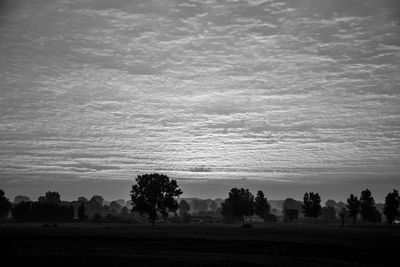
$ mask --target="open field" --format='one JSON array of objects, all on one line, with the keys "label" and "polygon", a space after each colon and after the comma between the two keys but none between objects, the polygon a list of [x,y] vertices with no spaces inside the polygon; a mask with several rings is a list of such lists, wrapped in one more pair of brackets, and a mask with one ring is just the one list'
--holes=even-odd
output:
[{"label": "open field", "polygon": [[57,227],[44,227],[40,224],[0,224],[0,241],[3,261],[19,264],[34,264],[64,266],[87,266],[92,265],[127,266],[293,266],[395,266],[400,252],[400,228],[385,226],[363,226],[342,228],[332,225],[292,224],[269,224],[257,225],[252,229],[243,229],[238,225],[158,225],[154,227],[147,225],[113,224],[75,224],[61,224]]}]

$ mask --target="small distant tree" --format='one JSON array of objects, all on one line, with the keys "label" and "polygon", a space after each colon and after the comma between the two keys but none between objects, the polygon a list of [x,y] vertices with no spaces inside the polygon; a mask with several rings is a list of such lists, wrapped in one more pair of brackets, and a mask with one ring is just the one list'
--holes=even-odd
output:
[{"label": "small distant tree", "polygon": [[230,219],[240,221],[244,221],[244,217],[248,217],[251,221],[251,217],[254,213],[254,197],[251,192],[247,189],[241,188],[240,189],[236,188],[232,188],[228,194],[228,198],[221,204],[222,210],[222,214],[225,219]]},{"label": "small distant tree", "polygon": [[0,189],[0,218],[4,218],[8,216],[8,214],[11,209],[12,205],[8,198],[5,197],[5,193],[4,191]]},{"label": "small distant tree", "polygon": [[129,214],[129,211],[127,207],[126,206],[121,209],[121,213],[122,215],[126,215]]},{"label": "small distant tree", "polygon": [[353,222],[353,224],[355,224],[357,217],[360,212],[360,209],[361,203],[358,199],[356,195],[355,197],[352,193],[348,199],[347,198],[347,202],[346,209],[347,207],[349,217],[352,218]]},{"label": "small distant tree", "polygon": [[180,201],[179,208],[179,214],[182,218],[187,215],[191,208],[188,202],[183,199],[183,200]]},{"label": "small distant tree", "polygon": [[267,203],[267,199],[262,191],[258,191],[256,196],[255,198],[255,202],[254,206],[255,214],[265,220],[268,216],[270,214],[270,210],[271,208],[268,202]]},{"label": "small distant tree", "polygon": [[78,202],[80,202],[84,203],[88,202],[88,199],[86,197],[80,196],[82,197],[78,197]]},{"label": "small distant tree", "polygon": [[335,221],[336,217],[336,209],[332,206],[326,206],[322,208],[322,214],[325,221],[331,222]]},{"label": "small distant tree", "polygon": [[78,209],[78,220],[82,222],[86,220],[87,219],[87,215],[85,214],[85,210],[84,203],[81,202],[81,203]]},{"label": "small distant tree", "polygon": [[180,196],[183,192],[179,188],[176,180],[171,180],[168,176],[161,174],[154,173],[150,174],[139,175],[136,179],[136,183],[132,187],[131,194],[132,206],[133,204],[132,212],[139,212],[141,215],[148,214],[150,221],[154,227],[157,216],[157,212],[160,212],[164,218],[168,218],[168,211],[175,212],[179,207],[178,203],[175,198]]},{"label": "small distant tree", "polygon": [[385,199],[384,209],[384,213],[387,219],[387,223],[392,224],[393,224],[395,220],[400,214],[399,207],[400,203],[400,199],[399,194],[397,190],[393,190],[393,192],[388,193]]},{"label": "small distant tree", "polygon": [[207,201],[200,199],[193,199],[191,202],[191,206],[193,211],[198,211],[196,212],[202,211],[206,211],[208,209],[208,205]]},{"label": "small distant tree", "polygon": [[122,207],[118,202],[114,201],[112,201],[109,206],[112,211],[114,211],[114,213],[120,213],[120,212],[122,208]]},{"label": "small distant tree", "polygon": [[190,213],[188,212],[191,210],[191,206],[190,205],[187,201],[183,200],[182,199],[179,205],[179,214],[181,218],[184,223],[190,223],[192,218]]},{"label": "small distant tree", "polygon": [[13,203],[14,204],[18,204],[22,202],[27,202],[31,201],[29,197],[20,195],[16,195],[18,196],[15,196]]},{"label": "small distant tree", "polygon": [[372,195],[370,190],[367,189],[361,192],[360,201],[361,202],[360,209],[361,216],[363,220],[363,221],[370,222],[375,222],[379,221],[380,214],[379,216],[378,214],[375,205],[375,201]]},{"label": "small distant tree", "polygon": [[310,217],[314,218],[318,217],[321,213],[321,199],[318,193],[315,193],[311,192],[309,193],[305,193],[304,197],[303,198],[303,202],[302,209],[305,217]]},{"label": "small distant tree", "polygon": [[290,222],[297,219],[299,214],[299,210],[298,209],[294,209],[286,208],[283,210],[284,218],[283,217],[284,221],[285,222]]},{"label": "small distant tree", "polygon": [[326,201],[325,204],[326,207],[331,206],[332,207],[336,207],[337,206],[337,202],[334,200],[330,199]]},{"label": "small distant tree", "polygon": [[89,202],[96,203],[100,206],[103,206],[104,204],[104,199],[103,197],[98,195],[94,195],[89,201]]}]

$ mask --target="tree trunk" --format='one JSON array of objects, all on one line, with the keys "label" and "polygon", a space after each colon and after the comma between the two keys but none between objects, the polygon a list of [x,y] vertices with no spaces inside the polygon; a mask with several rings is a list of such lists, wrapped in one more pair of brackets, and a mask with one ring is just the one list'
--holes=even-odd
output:
[{"label": "tree trunk", "polygon": [[355,224],[356,220],[356,216],[353,216],[353,224]]}]

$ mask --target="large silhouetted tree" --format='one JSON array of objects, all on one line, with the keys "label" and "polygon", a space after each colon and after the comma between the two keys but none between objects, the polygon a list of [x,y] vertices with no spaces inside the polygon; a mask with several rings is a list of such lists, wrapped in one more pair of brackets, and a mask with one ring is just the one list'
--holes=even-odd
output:
[{"label": "large silhouetted tree", "polygon": [[305,193],[304,197],[303,198],[303,202],[302,209],[305,217],[310,217],[314,218],[318,217],[321,213],[321,199],[318,193],[315,193],[311,192],[309,193]]},{"label": "large silhouetted tree", "polygon": [[363,220],[363,221],[370,222],[377,222],[381,221],[381,216],[379,212],[376,208],[374,198],[373,198],[370,190],[367,189],[361,192],[360,201],[361,202],[360,209],[361,216]]},{"label": "large silhouetted tree", "polygon": [[399,194],[397,190],[393,190],[393,192],[388,193],[386,197],[385,198],[384,209],[384,213],[386,217],[389,224],[393,224],[395,220],[400,214],[399,207],[400,203],[400,199]]},{"label": "large silhouetted tree", "polygon": [[255,199],[254,210],[256,215],[257,215],[265,220],[270,212],[270,206],[268,202],[267,203],[267,199],[262,191],[258,191],[256,196]]},{"label": "large silhouetted tree", "polygon": [[254,197],[251,192],[247,189],[241,188],[240,189],[236,188],[232,188],[228,194],[228,198],[221,204],[222,208],[221,212],[224,218],[242,221],[244,220],[244,217],[249,217],[251,221],[251,217],[254,213]]},{"label": "large silhouetted tree", "polygon": [[12,205],[10,201],[5,197],[5,193],[4,191],[0,189],[0,218],[4,218],[7,217],[8,214],[11,209]]},{"label": "large silhouetted tree", "polygon": [[53,192],[49,191],[45,193],[45,196],[43,196],[39,197],[38,201],[42,203],[54,204],[57,205],[61,204],[61,200],[60,195],[58,192]]},{"label": "large silhouetted tree", "polygon": [[352,218],[353,222],[353,224],[355,224],[357,217],[360,212],[360,206],[361,204],[357,197],[352,194],[351,194],[349,198],[348,197],[347,202],[346,209],[347,207],[349,217]]},{"label": "large silhouetted tree", "polygon": [[178,186],[176,180],[171,180],[168,176],[161,174],[155,173],[153,174],[148,174],[140,175],[136,178],[136,182],[132,187],[131,193],[132,207],[133,205],[132,212],[138,212],[142,215],[147,214],[154,227],[158,211],[164,218],[168,217],[168,211],[175,212],[179,207],[178,203],[174,197],[179,197],[182,193]]}]

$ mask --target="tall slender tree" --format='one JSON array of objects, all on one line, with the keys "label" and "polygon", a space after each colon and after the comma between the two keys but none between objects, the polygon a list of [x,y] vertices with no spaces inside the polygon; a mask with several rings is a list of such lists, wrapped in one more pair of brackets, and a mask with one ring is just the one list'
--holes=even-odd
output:
[{"label": "tall slender tree", "polygon": [[255,199],[254,210],[256,215],[257,215],[265,220],[268,215],[270,212],[270,206],[268,202],[267,203],[267,199],[262,191],[258,191],[256,196]]},{"label": "tall slender tree", "polygon": [[349,217],[352,218],[353,222],[353,224],[355,224],[357,217],[360,212],[360,206],[361,204],[357,197],[352,194],[351,194],[349,198],[347,199],[347,203],[346,207],[348,211]]},{"label": "tall slender tree", "polygon": [[364,221],[370,222],[374,222],[378,221],[377,217],[380,216],[378,211],[376,210],[374,197],[373,198],[370,190],[367,189],[361,192],[360,200],[361,204],[360,209],[360,213],[363,220]]},{"label": "tall slender tree", "polygon": [[318,217],[321,213],[321,199],[318,193],[315,193],[311,192],[309,193],[305,193],[304,197],[303,198],[303,203],[302,207],[305,217],[310,217],[314,218]]},{"label": "tall slender tree", "polygon": [[384,213],[385,215],[389,224],[393,224],[395,220],[400,214],[399,207],[400,203],[400,199],[399,194],[397,190],[393,190],[393,192],[388,193],[386,197],[385,196]]}]

